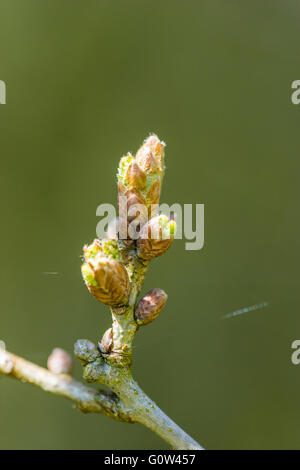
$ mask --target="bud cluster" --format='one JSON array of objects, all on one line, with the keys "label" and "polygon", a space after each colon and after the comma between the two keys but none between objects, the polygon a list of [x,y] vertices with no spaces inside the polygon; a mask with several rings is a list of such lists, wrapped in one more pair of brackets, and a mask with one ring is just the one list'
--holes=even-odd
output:
[{"label": "bud cluster", "polygon": [[131,197],[142,204],[146,204],[148,208],[153,204],[158,204],[164,168],[164,150],[165,144],[155,135],[151,135],[144,143],[138,151],[135,157],[130,154],[120,159],[118,173],[119,193],[126,195],[129,200]]},{"label": "bud cluster", "polygon": [[[148,261],[165,253],[173,242],[176,228],[176,224],[174,220],[158,213],[158,207],[164,170],[164,152],[165,144],[155,135],[150,135],[138,151],[135,156],[129,154],[121,158],[117,174],[118,184],[118,205],[119,211],[118,218],[112,221],[109,226],[106,239],[95,239],[93,243],[84,247],[84,262],[82,266],[82,275],[86,285],[93,296],[99,301],[113,308],[114,322],[113,327],[107,330],[98,345],[98,350],[103,354],[111,354],[120,346],[121,350],[131,345],[131,333],[136,331],[137,327],[149,324],[157,317],[165,305],[167,298],[166,293],[160,289],[153,289],[141,299],[135,307],[136,297],[142,284],[138,278],[143,278]],[[140,269],[140,275],[134,269]]]},{"label": "bud cluster", "polygon": [[[117,175],[118,181],[119,221],[119,227],[129,228],[129,224],[133,227],[132,221],[138,217],[138,225],[135,229],[139,230],[146,221],[153,216],[159,201],[161,187],[164,169],[164,150],[165,144],[155,135],[151,135],[144,143],[138,151],[135,157],[130,154],[121,158]],[[136,232],[129,229],[128,232],[129,239],[134,239]],[[125,238],[121,233],[121,238]]]}]

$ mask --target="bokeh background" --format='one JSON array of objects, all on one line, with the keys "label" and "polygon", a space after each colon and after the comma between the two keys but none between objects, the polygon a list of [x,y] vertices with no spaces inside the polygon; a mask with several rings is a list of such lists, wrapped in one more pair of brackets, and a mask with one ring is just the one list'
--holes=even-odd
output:
[{"label": "bokeh background", "polygon": [[[10,350],[44,366],[52,347],[59,346],[71,351],[76,338],[97,339],[110,324],[109,310],[91,298],[80,277],[81,247],[95,237],[97,205],[116,201],[115,173],[119,158],[129,151],[135,152],[149,132],[155,132],[167,142],[166,171],[162,202],[205,203],[205,245],[201,251],[185,251],[185,241],[177,241],[167,255],[152,262],[144,288],[162,287],[169,295],[168,305],[158,320],[138,333],[135,345],[134,373],[140,385],[177,423],[208,449],[300,448],[300,368],[291,363],[291,342],[300,338],[299,299],[299,108],[291,103],[291,82],[300,78],[299,37],[300,6],[298,1],[138,0],[43,0],[0,0],[0,79],[7,83],[7,104],[0,107],[1,141],[0,199],[1,203],[0,336]],[[167,445],[144,427],[121,424],[100,415],[84,415],[73,409],[69,402],[8,379],[0,378],[0,449],[165,449]],[[224,314],[261,302],[268,302],[268,307],[226,320]],[[75,377],[81,378],[80,365],[76,364]],[[59,275],[44,275],[51,270]]]}]

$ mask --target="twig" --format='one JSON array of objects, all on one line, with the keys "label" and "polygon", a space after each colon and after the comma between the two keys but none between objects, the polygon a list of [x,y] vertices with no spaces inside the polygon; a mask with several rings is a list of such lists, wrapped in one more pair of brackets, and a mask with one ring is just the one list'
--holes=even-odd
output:
[{"label": "twig", "polygon": [[98,391],[83,384],[77,381],[67,374],[55,374],[39,366],[0,348],[0,374],[16,379],[22,382],[34,385],[49,393],[64,397],[75,403],[77,408],[86,413],[101,413],[118,421],[131,422],[130,410],[126,409],[123,404],[114,393],[102,390]]},{"label": "twig", "polygon": [[[113,323],[97,346],[87,340],[78,340],[75,345],[75,355],[82,361],[84,378],[88,382],[106,385],[112,392],[96,391],[87,387],[65,374],[56,374],[55,357],[47,362],[51,372],[0,349],[0,373],[37,386],[48,392],[62,396],[74,402],[81,411],[101,413],[120,421],[141,423],[156,433],[175,449],[203,449],[200,445],[171,420],[140,388],[131,375],[132,355],[132,344],[139,327],[147,325],[159,315],[167,299],[166,293],[160,289],[152,289],[137,304],[137,297],[141,290],[148,265],[150,260],[165,253],[173,242],[176,224],[173,218],[152,213],[153,206],[157,209],[164,170],[164,143],[159,140],[157,136],[152,135],[147,139],[134,157],[130,154],[120,160],[118,175],[119,214],[119,232],[109,239],[96,240],[89,246],[84,246],[84,263],[82,267],[82,274],[88,289],[97,300],[111,307]],[[135,232],[131,226],[132,218],[132,209],[137,209],[141,217],[138,224],[140,231],[137,239],[133,236]],[[124,226],[128,231],[128,239],[121,236]],[[144,217],[150,211],[151,217],[148,222]],[[58,362],[63,359],[64,354],[58,353]],[[125,213],[121,204],[125,196]]]},{"label": "twig", "polygon": [[[64,397],[75,403],[76,407],[86,413],[101,413],[116,420],[129,423],[141,423],[156,433],[175,449],[193,449],[202,450],[201,446],[189,436],[166,415],[159,408],[150,398],[146,396],[136,383],[130,378],[122,382],[119,393],[122,399],[112,392],[102,390],[98,391],[75,380],[70,376],[65,374],[55,374],[22,358],[8,352],[0,348],[0,374],[16,379],[24,383],[28,383],[36,386],[47,392]],[[112,372],[109,367],[100,362],[98,363],[99,371],[104,367],[104,374],[108,380]]]}]

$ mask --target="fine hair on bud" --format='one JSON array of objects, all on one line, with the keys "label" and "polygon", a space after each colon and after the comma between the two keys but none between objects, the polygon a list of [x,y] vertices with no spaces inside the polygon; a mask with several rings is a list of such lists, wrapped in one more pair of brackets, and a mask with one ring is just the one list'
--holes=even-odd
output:
[{"label": "fine hair on bud", "polygon": [[[118,183],[119,230],[119,238],[123,240],[136,239],[141,228],[151,216],[151,206],[158,205],[159,201],[164,168],[164,150],[165,144],[155,135],[150,135],[144,142],[138,151],[135,157],[131,154],[122,157],[120,161],[117,175]],[[144,206],[145,210],[136,210],[137,206],[141,207]]]},{"label": "fine hair on bud", "polygon": [[118,241],[105,239],[101,241],[95,240],[92,245],[84,247],[84,253],[85,261],[81,268],[84,281],[92,295],[99,301],[113,307],[118,307],[127,304],[129,295],[130,285],[127,271],[121,260],[118,249]]}]

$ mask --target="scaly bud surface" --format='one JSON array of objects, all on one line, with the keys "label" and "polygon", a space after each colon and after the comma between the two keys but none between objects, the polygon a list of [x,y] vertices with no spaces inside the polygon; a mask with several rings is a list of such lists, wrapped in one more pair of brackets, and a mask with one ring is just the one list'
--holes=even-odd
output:
[{"label": "scaly bud surface", "polygon": [[130,188],[134,188],[142,190],[146,187],[146,180],[147,182],[146,174],[134,159],[127,168],[126,177],[125,179],[129,187]]},{"label": "scaly bud surface", "polygon": [[156,135],[150,135],[144,142],[138,151],[136,155],[136,160],[143,170],[150,173],[162,173],[164,170],[164,151],[165,143],[161,141]]},{"label": "scaly bud surface", "polygon": [[81,339],[77,340],[74,346],[74,353],[77,358],[83,362],[86,363],[94,362],[100,355],[99,351],[96,347],[95,344],[88,340],[84,339]]},{"label": "scaly bud surface", "polygon": [[98,343],[100,351],[105,354],[108,354],[110,351],[112,347],[113,341],[112,328],[109,328],[104,334],[102,338],[101,342]]},{"label": "scaly bud surface", "polygon": [[138,325],[143,326],[148,324],[155,320],[158,316],[162,310],[167,300],[167,295],[162,289],[154,288],[144,296],[138,304],[135,314]]},{"label": "scaly bud surface", "polygon": [[89,290],[97,300],[105,304],[115,307],[121,306],[126,304],[128,300],[130,286],[127,271],[123,264],[119,261],[120,257],[118,250],[118,241],[105,239],[101,241],[96,240],[89,246],[84,246],[84,252],[85,262],[82,266],[82,272],[83,278]]},{"label": "scaly bud surface", "polygon": [[[152,135],[146,139],[134,158],[131,154],[121,158],[117,174],[118,182],[118,191],[119,219],[120,225],[126,229],[133,220],[139,217],[142,226],[150,216],[154,215],[153,205],[157,205],[159,200],[164,169],[164,149],[165,145],[156,135]],[[130,209],[138,205],[145,205],[145,210],[141,219],[141,211],[136,211],[132,210],[129,216]],[[127,200],[126,204],[123,204],[121,196],[125,196]],[[120,238],[124,238],[122,235],[126,230],[120,229]],[[132,236],[127,233],[129,240]]]},{"label": "scaly bud surface", "polygon": [[138,256],[143,259],[148,260],[160,256],[166,252],[171,245],[174,239],[174,235],[176,230],[176,222],[173,220],[169,220],[167,216],[163,215],[160,215],[153,218],[148,222],[144,226],[141,231],[139,239],[137,241]]}]

